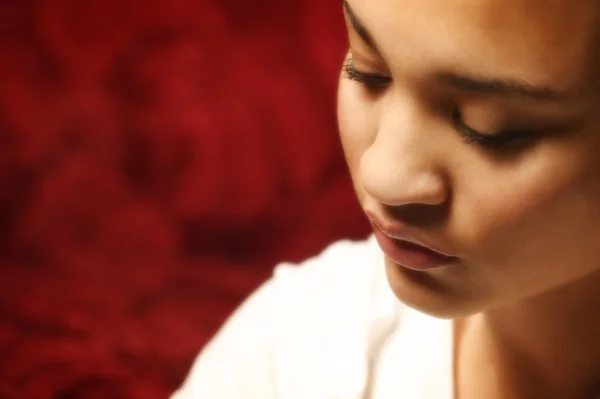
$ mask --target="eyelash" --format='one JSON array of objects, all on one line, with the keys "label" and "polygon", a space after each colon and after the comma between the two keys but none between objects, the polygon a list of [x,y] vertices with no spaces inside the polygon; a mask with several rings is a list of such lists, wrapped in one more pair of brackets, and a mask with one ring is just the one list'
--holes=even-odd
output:
[{"label": "eyelash", "polygon": [[[452,114],[452,121],[459,134],[463,137],[464,142],[468,144],[476,144],[484,148],[491,150],[499,150],[517,142],[530,138],[534,132],[527,129],[502,132],[495,134],[488,134],[480,132],[472,128],[465,123],[459,110],[457,108]],[[391,78],[378,74],[365,73],[357,70],[351,58],[349,58],[344,61],[343,70],[345,78],[360,83],[370,90],[375,91],[383,89],[387,87],[391,84]]]},{"label": "eyelash", "polygon": [[455,127],[461,135],[465,143],[470,144],[477,144],[489,150],[500,150],[512,145],[522,142],[533,137],[534,131],[525,129],[507,131],[491,134],[482,133],[468,126],[463,120],[459,110],[455,110],[452,115],[452,120]]},{"label": "eyelash", "polygon": [[364,85],[367,89],[372,90],[376,90],[385,88],[389,86],[391,82],[391,78],[379,74],[365,73],[357,70],[351,58],[348,58],[344,63],[343,69],[345,77],[350,80],[357,82]]}]

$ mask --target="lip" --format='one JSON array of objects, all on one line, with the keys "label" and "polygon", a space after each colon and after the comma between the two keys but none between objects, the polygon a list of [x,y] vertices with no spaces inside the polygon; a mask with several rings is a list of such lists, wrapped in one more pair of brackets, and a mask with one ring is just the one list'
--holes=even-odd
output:
[{"label": "lip", "polygon": [[367,213],[373,227],[375,237],[379,245],[386,256],[395,263],[406,268],[417,271],[422,271],[434,269],[450,265],[456,262],[459,258],[436,249],[416,239],[408,234],[401,228],[382,221],[373,215]]}]

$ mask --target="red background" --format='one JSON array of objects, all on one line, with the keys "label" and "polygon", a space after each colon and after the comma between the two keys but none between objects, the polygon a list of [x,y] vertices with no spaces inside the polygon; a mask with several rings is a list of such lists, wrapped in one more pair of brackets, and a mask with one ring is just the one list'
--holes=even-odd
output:
[{"label": "red background", "polygon": [[327,0],[246,1],[224,0],[0,0],[0,399],[75,398],[164,398],[181,383],[196,353],[235,306],[267,276],[278,261],[300,261],[340,237],[364,237],[368,229],[354,198],[337,137],[335,118],[335,87],[346,44],[340,2]]}]

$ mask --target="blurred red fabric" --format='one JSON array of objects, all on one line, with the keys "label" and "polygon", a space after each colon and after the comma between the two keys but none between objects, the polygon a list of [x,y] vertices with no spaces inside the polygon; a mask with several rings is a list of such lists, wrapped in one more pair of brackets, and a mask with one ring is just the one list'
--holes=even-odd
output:
[{"label": "blurred red fabric", "polygon": [[341,6],[337,1],[303,0],[272,1],[151,0],[141,3],[130,0],[4,0],[0,2],[0,399],[75,398],[165,398],[181,383],[195,355],[242,298],[266,278],[278,261],[301,261],[340,237],[363,238],[368,228],[354,197],[336,132],[335,99],[338,72],[346,46]]}]

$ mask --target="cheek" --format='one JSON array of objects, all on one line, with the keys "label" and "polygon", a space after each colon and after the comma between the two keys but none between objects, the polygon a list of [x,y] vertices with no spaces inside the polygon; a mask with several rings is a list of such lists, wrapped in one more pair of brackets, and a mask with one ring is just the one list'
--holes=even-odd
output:
[{"label": "cheek", "polygon": [[478,184],[474,184],[471,198],[466,201],[459,223],[466,227],[463,231],[467,244],[472,250],[477,262],[487,266],[485,272],[497,281],[505,280],[512,288],[521,284],[530,288],[555,285],[585,274],[597,267],[595,262],[589,262],[597,257],[600,232],[600,179],[590,172],[599,166],[581,162],[583,152],[568,152],[564,148],[560,151],[535,154],[510,170],[482,171]]}]

